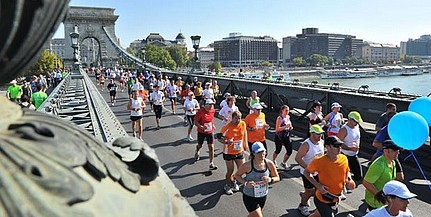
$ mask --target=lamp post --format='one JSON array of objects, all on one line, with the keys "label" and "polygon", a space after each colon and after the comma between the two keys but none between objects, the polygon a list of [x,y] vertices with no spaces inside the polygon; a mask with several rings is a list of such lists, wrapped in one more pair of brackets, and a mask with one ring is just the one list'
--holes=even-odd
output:
[{"label": "lamp post", "polygon": [[75,78],[82,78],[82,75],[80,71],[80,66],[79,47],[79,36],[78,27],[76,24],[74,27],[74,31],[70,33],[71,42],[71,46],[73,49],[73,62],[72,71],[71,73],[72,79]]},{"label": "lamp post", "polygon": [[191,36],[191,40],[192,40],[193,47],[195,50],[195,54],[194,63],[192,71],[197,71],[199,70],[200,72],[200,66],[198,60],[197,51],[199,47],[201,36],[197,35],[193,36]]}]

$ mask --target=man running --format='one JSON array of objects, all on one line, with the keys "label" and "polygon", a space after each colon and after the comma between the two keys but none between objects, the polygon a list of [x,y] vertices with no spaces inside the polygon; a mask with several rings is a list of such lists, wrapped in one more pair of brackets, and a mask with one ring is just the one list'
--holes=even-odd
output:
[{"label": "man running", "polygon": [[204,103],[203,109],[199,110],[194,119],[194,124],[197,128],[197,133],[198,143],[196,147],[195,156],[196,161],[200,159],[200,150],[202,147],[204,140],[206,140],[208,145],[209,153],[209,162],[210,160],[209,169],[212,170],[216,170],[218,167],[214,163],[214,140],[213,133],[215,129],[214,121],[214,117],[215,111],[214,106],[215,102],[211,99],[206,99]]}]

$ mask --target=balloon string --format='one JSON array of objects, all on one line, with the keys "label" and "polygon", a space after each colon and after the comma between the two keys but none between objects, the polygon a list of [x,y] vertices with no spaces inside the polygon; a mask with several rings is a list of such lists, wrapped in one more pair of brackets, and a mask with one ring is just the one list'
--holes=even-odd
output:
[{"label": "balloon string", "polygon": [[426,181],[428,185],[428,186],[431,190],[431,185],[429,181],[426,177],[426,176],[419,163],[412,150],[411,152],[410,150],[411,154],[404,159],[404,160],[411,156],[413,156],[414,159],[423,177]]}]

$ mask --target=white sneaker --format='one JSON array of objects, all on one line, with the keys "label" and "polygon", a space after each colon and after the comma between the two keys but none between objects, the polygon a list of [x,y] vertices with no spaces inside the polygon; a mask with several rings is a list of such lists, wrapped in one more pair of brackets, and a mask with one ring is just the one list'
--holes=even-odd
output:
[{"label": "white sneaker", "polygon": [[308,206],[305,206],[300,204],[298,207],[298,209],[302,215],[307,216],[309,216],[311,214],[309,210]]},{"label": "white sneaker", "polygon": [[230,186],[226,185],[225,184],[224,189],[226,194],[228,195],[232,195],[233,193],[233,192]]},{"label": "white sneaker", "polygon": [[346,200],[346,197],[344,193],[342,193],[339,197],[340,200]]},{"label": "white sneaker", "polygon": [[192,136],[188,136],[188,141],[191,141],[189,142],[193,141],[193,137]]},{"label": "white sneaker", "polygon": [[281,164],[281,168],[285,170],[286,170],[290,167],[287,165],[287,163],[282,162]]},{"label": "white sneaker", "polygon": [[237,185],[237,181],[235,181],[233,182],[232,191],[234,192],[238,192],[240,189],[238,183]]},{"label": "white sneaker", "polygon": [[210,163],[209,168],[209,170],[217,170],[218,168],[214,163]]}]

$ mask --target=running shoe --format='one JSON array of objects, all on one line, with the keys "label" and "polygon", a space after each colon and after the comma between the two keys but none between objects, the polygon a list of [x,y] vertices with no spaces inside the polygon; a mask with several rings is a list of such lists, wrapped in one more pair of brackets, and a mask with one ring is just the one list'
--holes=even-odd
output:
[{"label": "running shoe", "polygon": [[235,181],[233,182],[232,191],[234,192],[238,192],[240,189],[238,183],[237,185],[237,181]]},{"label": "running shoe", "polygon": [[133,137],[136,137],[136,132],[133,132]]},{"label": "running shoe", "polygon": [[298,209],[302,215],[307,216],[309,216],[311,214],[309,210],[309,207],[308,206],[299,204]]},{"label": "running shoe", "polygon": [[157,130],[161,129],[160,128],[159,124],[157,127]]},{"label": "running shoe", "polygon": [[281,168],[285,170],[289,169],[288,168],[288,165],[286,163],[282,162],[281,164]]},{"label": "running shoe", "polygon": [[200,156],[198,152],[195,152],[195,157],[194,155],[195,161],[199,161],[200,160]]},{"label": "running shoe", "polygon": [[347,197],[346,197],[344,193],[341,193],[341,195],[339,197],[340,200],[346,200]]},{"label": "running shoe", "polygon": [[111,106],[114,106],[114,102],[113,103],[112,101]]},{"label": "running shoe", "polygon": [[233,192],[230,186],[226,185],[225,184],[224,189],[226,194],[228,195],[232,195],[233,193]]},{"label": "running shoe", "polygon": [[188,141],[191,141],[189,142],[193,141],[193,137],[192,136],[188,136]]},{"label": "running shoe", "polygon": [[209,170],[217,170],[218,168],[214,163],[210,163],[209,168]]}]

